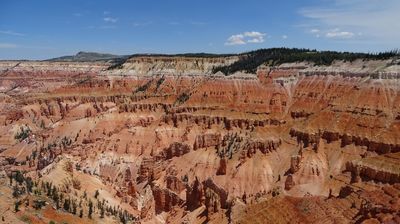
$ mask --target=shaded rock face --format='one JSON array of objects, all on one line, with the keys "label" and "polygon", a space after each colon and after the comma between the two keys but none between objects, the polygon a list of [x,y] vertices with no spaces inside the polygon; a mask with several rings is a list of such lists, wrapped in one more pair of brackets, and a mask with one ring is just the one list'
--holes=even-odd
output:
[{"label": "shaded rock face", "polygon": [[127,194],[130,196],[134,197],[136,196],[136,192],[137,192],[135,187],[132,181],[129,181],[127,187]]},{"label": "shaded rock face", "polygon": [[345,198],[350,195],[350,194],[354,192],[354,191],[351,187],[347,186],[346,186],[342,188],[341,187],[339,194],[339,198]]},{"label": "shaded rock face", "polygon": [[192,185],[191,186],[187,186],[186,193],[186,208],[190,211],[192,211],[201,206],[204,201],[204,193],[202,187],[202,185],[197,178],[196,178]]},{"label": "shaded rock face", "polygon": [[138,173],[137,182],[140,183],[145,181],[150,182],[151,182],[156,179],[158,179],[162,170],[162,168],[160,164],[156,162],[154,158],[144,158],[141,163]]},{"label": "shaded rock face", "polygon": [[340,141],[342,147],[353,144],[357,146],[365,146],[369,151],[373,151],[382,154],[393,152],[400,152],[400,144],[394,143],[387,143],[377,139],[369,139],[365,137],[356,136],[348,135],[350,134],[329,131],[325,131],[321,133],[309,133],[300,131],[293,129],[291,129],[290,133],[292,137],[296,137],[297,141],[302,143],[305,147],[312,146],[316,149],[321,139],[325,140],[329,143],[336,141]]},{"label": "shaded rock face", "polygon": [[185,201],[181,200],[177,194],[167,189],[162,189],[156,186],[155,185],[152,189],[155,202],[155,210],[156,214],[158,214],[164,211],[165,212],[169,212],[175,206],[182,204]]},{"label": "shaded rock face", "polygon": [[175,176],[167,176],[166,179],[166,184],[167,188],[176,193],[179,193],[186,189],[186,185],[185,184],[182,180]]},{"label": "shaded rock face", "polygon": [[247,153],[249,156],[256,153],[256,151],[259,151],[264,154],[269,153],[276,150],[281,144],[281,141],[279,140],[271,139],[273,140],[257,141],[253,140],[248,142],[244,147],[244,150],[248,152]]},{"label": "shaded rock face", "polygon": [[219,167],[218,167],[216,175],[225,175],[226,173],[227,166],[227,162],[225,158],[221,158],[219,163]]},{"label": "shaded rock face", "polygon": [[191,148],[189,145],[177,142],[173,142],[169,147],[164,149],[160,154],[158,157],[158,158],[166,160],[171,159],[174,157],[179,157],[190,152]]},{"label": "shaded rock face", "polygon": [[296,156],[292,156],[291,159],[290,167],[290,171],[293,175],[295,173],[300,169],[301,157],[300,155],[294,155]]},{"label": "shaded rock face", "polygon": [[223,189],[218,186],[209,178],[201,183],[197,180],[197,177],[192,186],[187,186],[186,203],[186,207],[189,211],[193,211],[202,205],[205,205],[206,209],[206,213],[207,217],[208,217],[222,209],[227,209],[229,205],[228,200],[228,193]]},{"label": "shaded rock face", "polygon": [[289,190],[293,188],[295,185],[295,181],[294,183],[293,176],[290,174],[289,174],[286,179],[285,184],[285,190]]},{"label": "shaded rock face", "polygon": [[195,143],[194,141],[193,149],[196,150],[200,148],[204,148],[208,147],[215,146],[219,145],[221,140],[221,135],[219,134],[203,134],[205,135],[200,135],[196,136]]},{"label": "shaded rock face", "polygon": [[352,182],[356,183],[365,180],[365,181],[372,180],[378,182],[394,184],[396,183],[400,183],[400,171],[399,173],[400,166],[399,161],[400,157],[400,153],[392,153],[379,156],[372,157],[368,157],[358,160],[350,162],[346,164],[346,169],[351,172],[352,178]]}]

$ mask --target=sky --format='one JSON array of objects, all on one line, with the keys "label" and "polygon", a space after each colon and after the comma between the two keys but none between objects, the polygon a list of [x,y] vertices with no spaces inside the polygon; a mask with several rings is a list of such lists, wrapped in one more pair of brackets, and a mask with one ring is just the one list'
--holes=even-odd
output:
[{"label": "sky", "polygon": [[46,59],[66,55],[73,55],[80,51],[110,53],[124,55],[138,53],[186,53],[190,52],[225,53],[238,53],[261,48],[282,47],[291,47],[327,50],[367,52],[385,51],[399,48],[400,32],[400,0],[223,0],[73,0],[0,0],[0,59]]}]

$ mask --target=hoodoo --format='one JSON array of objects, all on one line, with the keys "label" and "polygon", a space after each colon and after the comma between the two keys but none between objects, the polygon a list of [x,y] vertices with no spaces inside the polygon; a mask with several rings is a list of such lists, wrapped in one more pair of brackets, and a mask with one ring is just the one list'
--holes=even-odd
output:
[{"label": "hoodoo", "polygon": [[[287,54],[289,49],[269,49],[238,55],[220,56],[200,55],[194,56],[138,55],[115,61],[0,61],[0,121],[1,207],[17,204],[19,211],[11,215],[37,223],[52,219],[89,222],[170,223],[369,223],[376,221],[386,223],[399,223],[400,167],[400,68],[394,55],[387,56],[354,54],[351,62],[343,59],[339,52],[330,63],[322,64],[315,61],[328,56],[321,52],[309,51],[309,55],[319,55],[298,60],[273,58],[279,53]],[[291,49],[291,55],[304,55],[303,50]],[[250,63],[250,58],[260,58],[261,62],[255,65]],[[271,55],[267,61],[264,55]]]}]

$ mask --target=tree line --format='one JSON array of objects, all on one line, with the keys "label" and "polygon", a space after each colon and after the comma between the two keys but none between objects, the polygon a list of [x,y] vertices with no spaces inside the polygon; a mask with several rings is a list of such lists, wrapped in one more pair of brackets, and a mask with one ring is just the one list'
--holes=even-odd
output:
[{"label": "tree line", "polygon": [[213,69],[213,73],[220,72],[224,73],[225,75],[229,75],[239,71],[250,73],[256,73],[257,67],[263,64],[266,64],[272,66],[276,66],[284,63],[303,62],[301,61],[311,62],[317,65],[331,65],[334,60],[341,60],[347,62],[351,62],[358,59],[371,60],[382,60],[389,59],[400,56],[400,51],[396,49],[391,51],[374,53],[358,53],[348,52],[326,51],[320,51],[307,49],[289,48],[271,48],[269,49],[262,49],[245,53],[239,55],[240,59],[232,64],[225,66],[220,66]]}]

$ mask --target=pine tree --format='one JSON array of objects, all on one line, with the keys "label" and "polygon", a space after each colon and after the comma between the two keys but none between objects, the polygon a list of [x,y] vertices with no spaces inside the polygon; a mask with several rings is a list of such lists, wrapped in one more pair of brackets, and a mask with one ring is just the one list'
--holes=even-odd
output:
[{"label": "pine tree", "polygon": [[93,209],[93,204],[91,200],[89,200],[89,207],[88,216],[91,220],[92,217]]},{"label": "pine tree", "polygon": [[65,199],[63,207],[65,211],[69,212],[70,210],[70,199]]},{"label": "pine tree", "polygon": [[56,208],[59,209],[60,207],[59,202],[60,200],[58,192],[56,188],[53,188],[52,198],[55,204],[56,204]]},{"label": "pine tree", "polygon": [[29,177],[25,179],[26,187],[28,191],[28,192],[32,193],[32,191],[33,183],[32,178]]},{"label": "pine tree", "polygon": [[100,209],[100,218],[104,218],[104,212],[105,214],[104,206],[101,206]]},{"label": "pine tree", "polygon": [[15,208],[14,206],[15,212],[17,212],[19,211],[19,207],[21,203],[20,201],[16,201],[15,204]]},{"label": "pine tree", "polygon": [[21,185],[24,181],[24,179],[23,174],[19,171],[17,171],[15,176],[15,180]]},{"label": "pine tree", "polygon": [[12,186],[13,182],[13,174],[11,172],[10,177],[10,186]]},{"label": "pine tree", "polygon": [[72,205],[72,212],[75,216],[76,215],[77,209],[77,205],[75,200],[73,200]]}]

